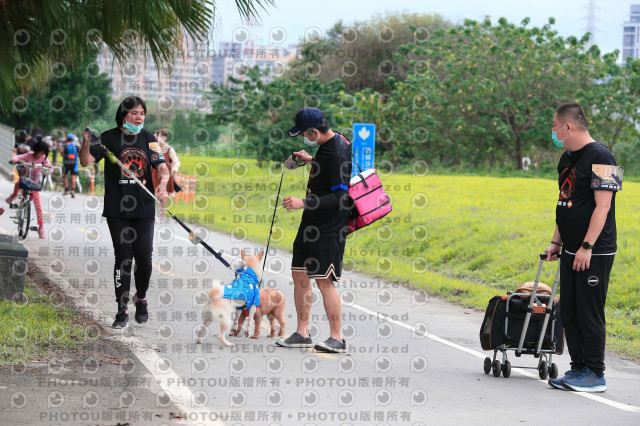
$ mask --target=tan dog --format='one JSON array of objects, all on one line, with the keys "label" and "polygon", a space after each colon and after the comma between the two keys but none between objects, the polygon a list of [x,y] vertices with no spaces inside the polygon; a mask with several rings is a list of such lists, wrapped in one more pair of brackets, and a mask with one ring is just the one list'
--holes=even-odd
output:
[{"label": "tan dog", "polygon": [[[283,336],[285,332],[285,321],[283,315],[286,302],[285,296],[280,290],[274,289],[260,289],[260,304],[257,308],[254,315],[255,329],[251,338],[256,339],[260,337],[262,316],[267,315],[270,323],[270,331],[267,337],[271,338],[275,336],[276,332],[276,319],[279,324],[278,336]],[[237,326],[229,336],[238,336],[244,321],[248,314],[246,310],[243,310],[238,320]]]},{"label": "tan dog", "polygon": [[[241,298],[225,297],[225,292],[232,293],[235,288],[234,283],[245,280],[250,284],[255,287],[254,291],[258,292],[259,288],[258,284],[262,276],[262,266],[261,261],[265,252],[261,252],[258,256],[247,255],[242,249],[241,254],[243,263],[246,268],[245,272],[237,277],[233,284],[223,284],[219,282],[215,282],[209,292],[209,299],[203,310],[204,323],[198,334],[197,343],[201,343],[202,337],[210,321],[215,321],[219,323],[220,327],[220,333],[217,338],[226,346],[234,346],[234,344],[227,341],[224,334],[230,329],[233,322],[232,315],[237,314],[233,311],[241,312],[235,308],[247,306],[247,302]],[[246,328],[242,329],[247,336],[257,308],[257,305],[251,305],[249,311],[249,322]],[[229,294],[226,296],[233,296]]]}]

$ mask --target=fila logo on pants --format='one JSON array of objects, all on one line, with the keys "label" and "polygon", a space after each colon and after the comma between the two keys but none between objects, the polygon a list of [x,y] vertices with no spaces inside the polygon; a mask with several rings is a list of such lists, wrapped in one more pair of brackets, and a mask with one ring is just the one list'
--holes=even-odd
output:
[{"label": "fila logo on pants", "polygon": [[120,278],[121,280],[121,271],[120,269],[116,269],[115,272],[115,280],[116,288],[120,287],[121,285]]},{"label": "fila logo on pants", "polygon": [[590,276],[588,279],[588,284],[591,286],[596,286],[599,282],[599,278],[596,276]]}]

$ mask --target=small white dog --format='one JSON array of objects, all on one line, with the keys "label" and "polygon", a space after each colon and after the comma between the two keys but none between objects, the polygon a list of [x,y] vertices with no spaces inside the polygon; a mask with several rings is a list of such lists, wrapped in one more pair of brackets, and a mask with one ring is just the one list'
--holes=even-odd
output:
[{"label": "small white dog", "polygon": [[242,331],[247,336],[252,325],[256,308],[260,304],[259,293],[259,283],[263,273],[261,261],[265,252],[262,252],[258,256],[248,255],[241,249],[241,255],[244,267],[236,271],[236,279],[231,283],[225,285],[219,282],[215,282],[209,292],[209,299],[203,310],[204,322],[198,334],[197,343],[201,343],[202,337],[209,322],[216,321],[220,324],[220,333],[217,338],[226,346],[234,346],[234,344],[227,341],[224,334],[230,330],[234,321],[231,317],[235,314],[236,318],[243,312],[238,308],[249,309],[248,324],[243,324]]}]

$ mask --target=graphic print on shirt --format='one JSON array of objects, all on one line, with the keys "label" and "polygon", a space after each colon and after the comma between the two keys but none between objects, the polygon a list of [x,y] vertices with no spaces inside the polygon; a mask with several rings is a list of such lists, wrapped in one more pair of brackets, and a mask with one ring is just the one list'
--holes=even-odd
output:
[{"label": "graphic print on shirt", "polygon": [[576,173],[574,164],[569,163],[562,172],[561,175],[564,179],[560,185],[560,189],[558,205],[565,205],[571,209],[572,203],[571,198],[574,192],[576,184]]},{"label": "graphic print on shirt", "polygon": [[[148,162],[147,156],[144,151],[138,148],[134,147],[130,147],[123,150],[121,154],[122,162],[135,176],[139,179],[143,177],[147,168]],[[127,176],[121,170],[121,174],[123,178],[130,178]]]}]

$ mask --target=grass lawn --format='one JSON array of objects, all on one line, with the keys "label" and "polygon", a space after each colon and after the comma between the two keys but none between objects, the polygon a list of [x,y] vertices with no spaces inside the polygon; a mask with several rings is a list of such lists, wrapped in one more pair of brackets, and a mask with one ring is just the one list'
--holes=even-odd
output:
[{"label": "grass lawn", "polygon": [[94,327],[88,327],[79,320],[77,314],[68,307],[49,296],[42,294],[34,283],[27,283],[25,290],[25,300],[21,302],[14,302],[0,299],[0,364],[13,364],[22,362],[48,360],[57,352],[80,349],[84,344],[97,338],[98,330]]},{"label": "grass lawn", "polygon": [[[345,267],[422,289],[451,301],[483,310],[491,296],[515,290],[519,283],[534,280],[539,260],[538,255],[549,245],[555,226],[554,217],[558,191],[556,180],[545,179],[462,176],[393,174],[381,178],[393,201],[393,212],[383,220],[351,235],[347,244],[345,255]],[[197,197],[194,203],[177,203],[172,210],[191,222],[229,233],[240,240],[247,238],[266,245],[273,204],[280,176],[279,171],[270,172],[268,167],[259,170],[254,160],[181,156],[181,173],[198,175]],[[618,232],[618,251],[611,276],[607,303],[608,349],[627,356],[640,359],[640,283],[636,282],[640,269],[640,212],[640,183],[626,182],[616,201]],[[278,209],[272,242],[275,247],[291,250],[301,213]],[[301,168],[294,171],[286,170],[281,196],[304,196],[309,168]],[[542,281],[552,284],[556,263],[545,265]]]}]

